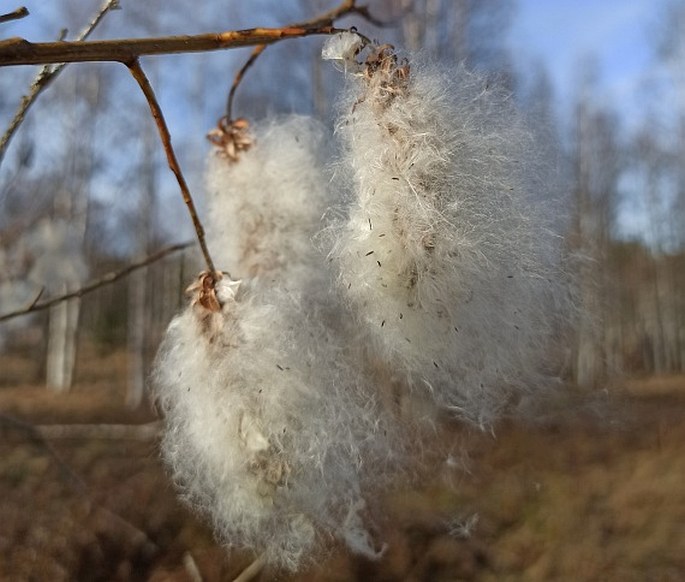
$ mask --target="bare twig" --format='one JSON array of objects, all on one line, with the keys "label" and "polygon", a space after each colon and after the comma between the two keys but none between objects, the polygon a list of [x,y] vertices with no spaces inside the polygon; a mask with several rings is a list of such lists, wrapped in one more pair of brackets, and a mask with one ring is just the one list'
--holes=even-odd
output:
[{"label": "bare twig", "polygon": [[183,557],[183,562],[186,572],[193,582],[203,582],[203,578],[195,560],[190,552],[186,552]]},{"label": "bare twig", "polygon": [[32,442],[46,451],[59,467],[61,474],[68,484],[74,488],[79,495],[86,497],[91,507],[103,514],[108,519],[116,522],[125,530],[130,538],[145,548],[146,552],[153,554],[158,551],[157,545],[149,539],[146,533],[121,516],[94,500],[86,483],[71,467],[45,437],[37,427],[30,423],[0,412],[0,423],[26,433]]},{"label": "bare twig", "polygon": [[127,276],[134,271],[147,266],[161,259],[170,254],[187,248],[194,243],[189,242],[169,246],[162,249],[140,261],[132,263],[125,268],[119,271],[109,273],[100,278],[95,280],[76,290],[50,299],[45,301],[39,302],[35,299],[28,306],[5,314],[0,316],[0,322],[1,322],[34,312],[45,310],[59,303],[75,298],[79,298],[99,288],[115,282]]},{"label": "bare twig", "polygon": [[[372,17],[366,6],[356,6],[356,0],[344,0],[340,5],[321,15],[309,20],[296,23],[289,25],[289,28],[309,28],[332,27],[336,21],[347,15],[353,14],[357,14],[374,25],[383,27],[384,23]],[[267,47],[266,43],[255,47],[250,56],[243,66],[236,75],[231,86],[228,97],[226,111],[226,119],[232,120],[233,103],[237,89],[246,73]]]},{"label": "bare twig", "polygon": [[22,6],[9,13],[3,14],[0,15],[0,23],[21,19],[29,15],[29,11],[26,7]]},{"label": "bare twig", "polygon": [[77,424],[59,425],[55,424],[45,425],[36,425],[35,428],[43,438],[52,440],[59,439],[113,440],[126,440],[141,441],[152,440],[160,435],[161,424],[157,421],[144,424]]},{"label": "bare twig", "polygon": [[342,31],[329,26],[310,28],[289,27],[281,28],[260,28],[195,35],[108,40],[81,42],[56,42],[32,43],[24,39],[15,37],[0,41],[0,66],[7,66],[71,62],[119,62],[127,64],[142,56],[153,55],[204,52],[274,43],[287,39],[318,35],[330,35]]},{"label": "bare twig", "polygon": [[248,582],[256,577],[261,571],[264,567],[266,563],[265,556],[262,554],[254,561],[233,580],[233,582]]},{"label": "bare twig", "polygon": [[45,290],[45,287],[43,286],[36,295],[36,296],[29,306],[31,308],[35,307],[35,306],[38,302],[42,296]]},{"label": "bare twig", "polygon": [[4,413],[0,413],[0,426],[4,424],[6,426],[25,433],[33,443],[44,449],[53,459],[57,465],[63,478],[80,493],[85,493],[87,490],[87,486],[80,476],[73,470],[52,445],[33,424]]},{"label": "bare twig", "polygon": [[325,13],[313,19],[296,23],[290,26],[314,27],[331,26],[338,20],[343,17],[352,14],[357,14],[367,21],[376,26],[381,27],[386,26],[386,23],[376,18],[371,15],[367,6],[361,6],[356,4],[356,0],[344,0],[341,4]]},{"label": "bare twig", "polygon": [[[316,35],[329,35],[340,31],[332,26],[333,21],[343,15],[356,12],[371,20],[366,8],[356,6],[356,0],[344,0],[338,7],[319,17],[300,25],[278,28],[261,28],[191,36],[93,41],[33,43],[21,38],[12,38],[0,42],[0,66],[54,63],[101,61],[120,62],[127,66],[143,92],[154,118],[166,153],[169,166],[176,178],[189,211],[210,276],[216,278],[216,270],[206,244],[204,230],[198,215],[191,195],[172,146],[171,139],[163,114],[152,88],[139,62],[139,57],[145,55],[197,52],[249,46],[258,46],[250,62],[243,69],[243,73],[263,51],[265,46],[285,39]],[[0,320],[36,310],[37,306],[30,307],[0,318]],[[20,122],[22,117],[8,131],[10,137]],[[108,9],[119,6],[116,1],[107,3]],[[38,91],[45,81],[37,81]],[[45,74],[55,77],[54,72]],[[240,79],[235,82],[236,88]]]},{"label": "bare twig", "polygon": [[227,101],[226,112],[226,120],[233,120],[233,104],[236,92],[246,72],[251,68],[254,63],[265,50],[268,45],[258,45],[253,50],[250,56],[235,76],[230,89]]},{"label": "bare twig", "polygon": [[[63,63],[57,66],[45,65],[41,69],[30,86],[29,93],[23,97],[21,102],[12,120],[0,141],[0,164],[2,163],[7,147],[14,134],[23,121],[27,112],[36,99],[40,94],[59,74],[63,69],[66,64]],[[78,42],[86,40],[108,12],[115,9],[119,8],[119,0],[106,0],[91,21],[77,37]]]},{"label": "bare twig", "polygon": [[205,262],[210,274],[214,279],[216,270],[206,243],[204,229],[200,220],[192,197],[172,146],[170,134],[164,117],[152,87],[137,59],[127,64],[129,69],[145,96],[156,124],[166,154],[169,167],[175,176],[181,190],[183,198],[191,217]]}]

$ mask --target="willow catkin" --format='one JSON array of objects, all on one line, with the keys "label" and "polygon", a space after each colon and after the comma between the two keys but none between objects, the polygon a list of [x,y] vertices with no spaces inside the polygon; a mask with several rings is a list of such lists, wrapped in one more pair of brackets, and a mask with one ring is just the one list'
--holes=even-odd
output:
[{"label": "willow catkin", "polygon": [[378,497],[404,464],[413,421],[398,411],[396,391],[408,386],[429,411],[434,403],[476,423],[487,424],[517,395],[536,391],[545,385],[546,352],[559,330],[567,304],[559,238],[551,231],[539,190],[531,187],[535,146],[508,94],[465,68],[447,70],[399,59],[390,47],[365,47],[355,35],[334,36],[323,51],[326,58],[339,59],[345,72],[353,77],[336,131],[342,143],[336,184],[348,192],[346,213],[328,230],[339,285],[331,285],[326,265],[310,242],[329,203],[324,134],[315,122],[296,116],[259,123],[248,140],[243,123],[225,127],[218,139],[225,155],[211,159],[208,171],[210,193],[208,235],[216,263],[245,278],[241,283],[218,273],[216,283],[205,273],[192,288],[193,301],[170,325],[155,364],[154,391],[167,420],[162,451],[187,501],[210,517],[219,536],[230,546],[247,547],[264,554],[268,564],[292,570],[300,569],[328,540],[337,539],[354,551],[375,558],[381,553],[369,532],[367,502]]},{"label": "willow catkin", "polygon": [[[401,60],[390,47],[372,47],[365,60],[358,60],[359,45],[333,39],[326,49],[328,58],[338,57],[353,74],[336,132],[343,143],[339,173],[347,174],[352,190],[348,215],[330,230],[334,240],[331,254],[339,270],[341,284],[361,326],[386,364],[414,387],[424,387],[438,404],[482,425],[494,418],[515,394],[531,392],[545,384],[540,373],[549,344],[553,339],[567,293],[559,267],[561,239],[552,232],[538,192],[530,189],[530,173],[535,171],[535,145],[512,101],[511,96],[484,77],[461,67],[442,69],[422,62]],[[334,48],[348,46],[348,51],[336,54]]]},{"label": "willow catkin", "polygon": [[227,156],[223,149],[210,155],[207,171],[208,202],[207,223],[208,243],[217,264],[239,278],[257,276],[281,286],[301,288],[321,273],[319,266],[320,259],[311,242],[311,237],[320,230],[321,217],[327,206],[328,179],[324,174],[326,151],[325,131],[322,124],[307,116],[291,115],[263,120],[248,129],[250,141],[245,144],[244,151]]},{"label": "willow catkin", "polygon": [[[386,422],[363,378],[341,355],[342,350],[311,304],[304,306],[297,295],[278,290],[266,290],[257,284],[232,281],[226,275],[217,283],[216,297],[220,306],[216,312],[202,304],[201,285],[194,287],[195,302],[171,322],[156,362],[154,378],[155,394],[165,415],[166,427],[162,451],[185,498],[213,521],[217,533],[229,546],[250,548],[264,554],[268,564],[293,571],[309,560],[327,539],[338,539],[357,551],[373,558],[378,553],[364,524],[364,489],[385,480],[381,469],[391,456],[391,428]],[[365,463],[380,473],[368,474]]]}]

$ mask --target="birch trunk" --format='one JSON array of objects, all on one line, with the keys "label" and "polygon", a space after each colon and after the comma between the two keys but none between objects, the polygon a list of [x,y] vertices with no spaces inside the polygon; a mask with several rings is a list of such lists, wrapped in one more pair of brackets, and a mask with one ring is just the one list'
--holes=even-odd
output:
[{"label": "birch trunk", "polygon": [[[131,408],[138,408],[142,403],[145,396],[146,363],[145,352],[149,318],[147,314],[147,300],[148,268],[143,268],[132,274],[129,279],[128,326],[128,380],[126,405]],[[155,152],[157,144],[153,128],[145,134],[143,141],[143,158],[140,174],[142,187],[139,196],[136,230],[136,259],[144,258],[149,252],[153,211],[156,192]]]},{"label": "birch trunk", "polygon": [[[48,340],[47,363],[47,373],[46,382],[49,389],[59,392],[66,392],[71,388],[73,381],[73,374],[76,357],[76,346],[80,308],[80,299],[75,299],[56,305],[50,310]],[[67,293],[68,287],[64,284],[63,290]]]}]

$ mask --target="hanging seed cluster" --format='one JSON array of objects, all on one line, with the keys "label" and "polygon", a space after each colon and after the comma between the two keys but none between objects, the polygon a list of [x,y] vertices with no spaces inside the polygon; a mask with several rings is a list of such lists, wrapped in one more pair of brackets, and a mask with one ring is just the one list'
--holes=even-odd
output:
[{"label": "hanging seed cluster", "polygon": [[368,47],[355,34],[333,36],[324,48],[324,57],[339,62],[349,79],[334,137],[313,119],[297,116],[269,119],[251,128],[225,123],[212,138],[219,150],[208,162],[208,237],[216,262],[232,273],[203,274],[189,290],[191,303],[170,325],[155,365],[154,390],[167,422],[162,450],[185,499],[211,519],[219,536],[228,546],[253,548],[275,567],[298,570],[335,539],[369,558],[381,555],[384,543],[373,536],[372,502],[411,466],[418,412],[431,408],[485,427],[523,396],[537,393],[550,384],[548,348],[560,333],[568,307],[568,283],[561,267],[561,240],[551,230],[538,191],[529,187],[534,145],[508,94],[466,69],[444,71],[417,60],[403,59],[390,46]]}]

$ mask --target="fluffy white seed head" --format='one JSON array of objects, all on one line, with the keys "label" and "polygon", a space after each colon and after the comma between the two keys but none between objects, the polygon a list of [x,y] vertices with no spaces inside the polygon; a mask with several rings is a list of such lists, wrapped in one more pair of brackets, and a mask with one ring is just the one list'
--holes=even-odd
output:
[{"label": "fluffy white seed head", "polygon": [[326,196],[328,179],[323,173],[326,151],[325,132],[321,124],[308,117],[294,115],[262,121],[252,128],[253,145],[236,156],[236,160],[211,151],[207,172],[208,200],[208,218],[207,227],[208,243],[217,264],[238,277],[259,277],[290,287],[302,288],[305,281],[320,272],[317,264],[320,260],[311,243],[311,236],[320,229],[321,217],[327,205]]},{"label": "fluffy white seed head", "polygon": [[548,229],[549,222],[538,192],[531,190],[527,172],[535,172],[534,145],[509,95],[482,77],[461,67],[445,71],[419,63],[401,62],[388,47],[381,47],[368,56],[366,72],[351,86],[337,130],[344,143],[343,163],[353,187],[348,216],[332,230],[335,242],[332,254],[339,268],[341,284],[357,316],[382,358],[417,386],[425,386],[437,403],[479,423],[487,423],[507,402],[511,393],[532,391],[541,385],[540,373],[548,344],[557,332],[558,314],[567,295],[559,268],[561,239]]},{"label": "fluffy white seed head", "polygon": [[311,558],[325,540],[336,537],[354,550],[372,556],[377,552],[362,522],[363,490],[385,480],[384,466],[391,462],[394,448],[390,428],[359,372],[345,359],[345,349],[336,342],[314,305],[303,305],[299,296],[282,291],[266,291],[253,283],[232,282],[225,276],[217,284],[218,311],[206,308],[196,286],[195,302],[171,322],[155,366],[154,391],[165,414],[167,426],[162,451],[186,499],[211,518],[220,537],[232,546],[248,547],[264,553],[269,564],[293,570]]}]

